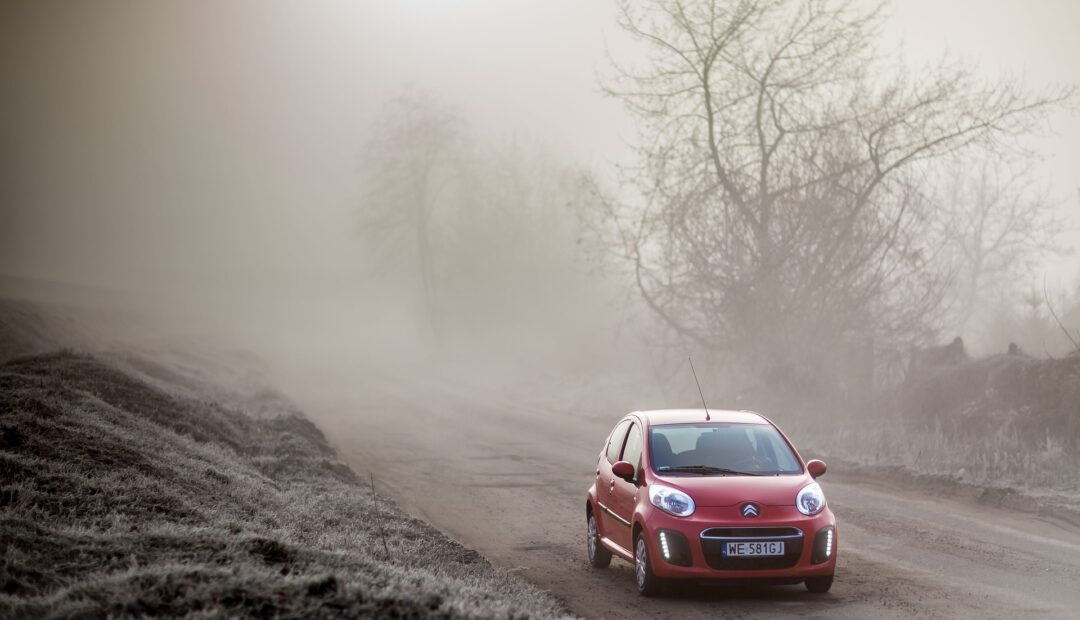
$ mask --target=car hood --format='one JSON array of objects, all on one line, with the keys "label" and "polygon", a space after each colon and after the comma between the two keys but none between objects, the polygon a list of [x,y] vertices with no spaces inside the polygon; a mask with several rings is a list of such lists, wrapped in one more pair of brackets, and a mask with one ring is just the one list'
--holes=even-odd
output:
[{"label": "car hood", "polygon": [[796,495],[801,488],[814,480],[806,473],[798,475],[761,476],[657,476],[655,482],[680,489],[689,494],[698,507],[714,507],[731,506],[750,501],[765,505],[780,506],[795,505]]}]

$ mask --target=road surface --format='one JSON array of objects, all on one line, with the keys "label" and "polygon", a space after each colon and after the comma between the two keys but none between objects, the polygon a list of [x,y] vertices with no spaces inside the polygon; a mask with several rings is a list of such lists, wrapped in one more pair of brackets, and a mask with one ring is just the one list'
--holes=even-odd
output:
[{"label": "road surface", "polygon": [[680,587],[666,597],[647,600],[636,595],[630,565],[616,560],[608,570],[591,569],[585,558],[583,505],[601,443],[623,412],[612,412],[609,420],[589,420],[571,412],[544,410],[465,390],[408,387],[371,380],[348,391],[315,389],[311,381],[289,390],[356,469],[374,472],[379,489],[395,498],[406,510],[425,519],[494,562],[562,598],[574,613],[591,618],[743,618],[766,617],[834,618],[1080,618],[1080,527],[1068,521],[1012,511],[849,476],[834,468],[820,480],[840,525],[840,561],[836,583],[828,595],[812,595],[802,585],[755,589]]}]

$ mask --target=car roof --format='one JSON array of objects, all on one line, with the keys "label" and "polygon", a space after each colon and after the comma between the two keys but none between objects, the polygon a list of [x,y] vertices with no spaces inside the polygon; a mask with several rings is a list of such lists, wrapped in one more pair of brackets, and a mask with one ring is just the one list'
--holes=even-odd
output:
[{"label": "car roof", "polygon": [[752,411],[740,410],[721,410],[708,409],[710,419],[706,421],[705,410],[697,408],[695,409],[674,409],[639,411],[633,413],[644,419],[648,425],[699,423],[711,422],[716,423],[761,424],[771,424],[766,418]]}]

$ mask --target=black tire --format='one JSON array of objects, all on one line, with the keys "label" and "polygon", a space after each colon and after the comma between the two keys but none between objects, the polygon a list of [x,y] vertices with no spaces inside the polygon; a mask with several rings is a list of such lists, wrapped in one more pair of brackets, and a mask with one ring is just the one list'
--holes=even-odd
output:
[{"label": "black tire", "polygon": [[602,569],[607,568],[610,564],[612,557],[611,552],[601,543],[595,517],[593,513],[589,512],[587,519],[587,553],[590,564],[593,568]]},{"label": "black tire", "polygon": [[651,560],[644,534],[640,532],[634,542],[635,570],[636,582],[639,594],[646,597],[652,597],[659,594],[663,584],[662,579],[656,576],[651,566]]},{"label": "black tire", "polygon": [[834,580],[834,575],[830,575],[826,576],[808,577],[805,581],[805,586],[809,592],[820,594],[828,592],[830,590]]}]

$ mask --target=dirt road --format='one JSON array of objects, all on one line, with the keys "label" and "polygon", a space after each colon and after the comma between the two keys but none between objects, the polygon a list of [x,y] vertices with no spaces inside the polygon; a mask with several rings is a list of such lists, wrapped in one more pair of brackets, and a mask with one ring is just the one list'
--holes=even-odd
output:
[{"label": "dirt road", "polygon": [[568,412],[551,411],[445,389],[406,389],[372,381],[348,393],[320,391],[308,387],[290,390],[357,469],[374,471],[379,488],[396,498],[405,509],[424,518],[497,563],[563,598],[575,613],[592,618],[662,617],[667,618],[742,617],[859,618],[919,617],[964,618],[1075,618],[1080,606],[1080,527],[1067,521],[995,508],[914,490],[858,480],[833,469],[821,481],[839,523],[841,551],[837,582],[829,595],[809,595],[801,585],[751,590],[682,588],[661,599],[642,599],[635,594],[630,566],[616,561],[609,570],[592,570],[585,560],[583,504],[599,445],[622,412],[612,412],[610,421],[585,420]]}]

